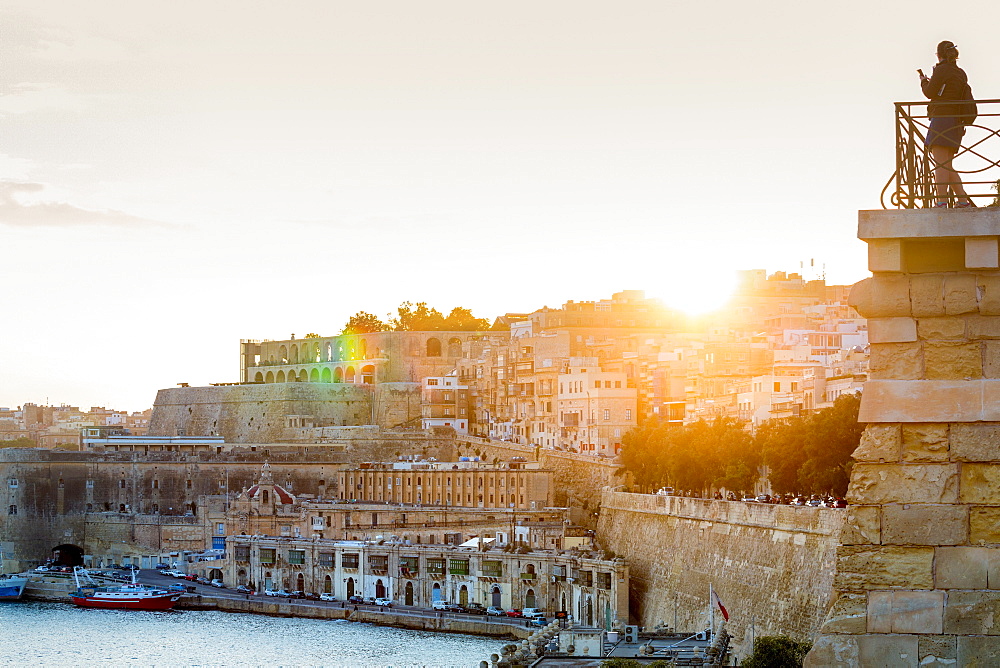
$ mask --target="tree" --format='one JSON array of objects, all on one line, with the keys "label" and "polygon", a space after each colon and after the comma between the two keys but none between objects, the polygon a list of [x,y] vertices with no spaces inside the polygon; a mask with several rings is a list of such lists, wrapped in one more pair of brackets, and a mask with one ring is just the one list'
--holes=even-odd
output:
[{"label": "tree", "polygon": [[462,307],[454,307],[444,322],[444,329],[450,331],[484,331],[490,329],[490,323],[487,319],[474,317],[470,309]]},{"label": "tree", "polygon": [[0,448],[33,448],[37,445],[35,441],[27,437],[21,437],[11,440],[0,440]]},{"label": "tree", "polygon": [[753,653],[746,658],[742,664],[745,668],[801,668],[806,655],[812,647],[812,643],[807,641],[797,641],[784,635],[764,636],[755,639]]},{"label": "tree", "polygon": [[342,330],[342,334],[363,334],[388,330],[388,326],[377,317],[364,311],[360,311],[352,316]]},{"label": "tree", "polygon": [[397,309],[397,317],[390,320],[390,327],[396,331],[429,331],[442,330],[445,320],[443,315],[434,308],[429,308],[425,302],[419,302],[415,305],[408,301],[402,303]]}]

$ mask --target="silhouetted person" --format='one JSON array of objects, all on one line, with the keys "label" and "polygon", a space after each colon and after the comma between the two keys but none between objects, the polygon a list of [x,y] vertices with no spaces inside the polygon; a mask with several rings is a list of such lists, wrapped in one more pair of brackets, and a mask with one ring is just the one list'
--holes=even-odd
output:
[{"label": "silhouetted person", "polygon": [[959,53],[955,44],[947,40],[939,43],[936,50],[938,61],[929,78],[919,69],[922,93],[931,101],[928,105],[930,125],[925,143],[930,152],[934,165],[935,186],[937,199],[935,208],[947,208],[950,190],[957,199],[956,208],[969,208],[973,205],[966,192],[959,176],[952,166],[952,161],[959,149],[965,133],[965,126],[959,116],[962,110],[957,101],[967,99],[968,76],[957,64]]}]

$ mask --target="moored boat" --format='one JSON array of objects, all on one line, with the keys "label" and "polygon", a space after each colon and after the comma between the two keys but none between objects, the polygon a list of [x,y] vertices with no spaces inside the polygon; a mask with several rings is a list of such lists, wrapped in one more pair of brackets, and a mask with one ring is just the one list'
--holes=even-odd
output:
[{"label": "moored boat", "polygon": [[69,594],[73,604],[84,607],[114,609],[155,610],[171,610],[182,594],[176,591],[171,591],[166,588],[137,583],[134,572],[130,583],[109,584],[99,585],[92,580],[85,569],[78,567],[73,570],[78,590]]},{"label": "moored boat", "polygon": [[23,576],[0,574],[0,601],[16,600],[20,599],[28,582],[28,578]]}]

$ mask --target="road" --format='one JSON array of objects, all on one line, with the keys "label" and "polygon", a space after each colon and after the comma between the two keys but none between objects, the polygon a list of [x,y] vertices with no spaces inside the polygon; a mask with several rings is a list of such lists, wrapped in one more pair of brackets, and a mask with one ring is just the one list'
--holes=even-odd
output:
[{"label": "road", "polygon": [[[402,614],[417,617],[431,618],[438,617],[482,621],[509,626],[525,627],[527,620],[520,618],[500,617],[437,611],[423,607],[394,604],[391,610],[394,614]],[[156,570],[147,569],[140,571],[139,578],[141,582],[162,586],[179,583],[195,588],[193,593],[211,597],[235,599],[247,599],[247,595],[228,588],[221,588],[166,576]],[[363,610],[376,611],[383,610],[378,606],[364,603],[355,605],[338,601],[334,602],[316,601],[305,599],[289,599],[288,601],[296,605],[323,607],[356,607]],[[250,598],[271,599],[258,593]]]}]

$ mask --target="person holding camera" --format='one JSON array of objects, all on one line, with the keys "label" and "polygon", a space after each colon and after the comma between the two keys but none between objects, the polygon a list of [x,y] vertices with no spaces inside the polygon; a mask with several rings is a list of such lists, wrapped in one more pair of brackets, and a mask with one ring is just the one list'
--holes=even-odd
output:
[{"label": "person holding camera", "polygon": [[958,102],[969,96],[968,76],[957,64],[959,53],[957,47],[953,42],[945,40],[939,43],[936,50],[938,61],[929,78],[919,69],[922,93],[930,100],[928,107],[930,125],[925,144],[929,150],[934,164],[935,187],[937,199],[935,208],[946,208],[949,204],[949,190],[956,198],[955,207],[962,209],[974,206],[966,192],[960,177],[952,166],[952,161],[960,148],[966,130],[961,117],[962,107]]}]

